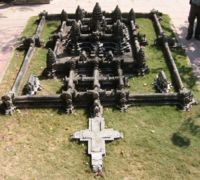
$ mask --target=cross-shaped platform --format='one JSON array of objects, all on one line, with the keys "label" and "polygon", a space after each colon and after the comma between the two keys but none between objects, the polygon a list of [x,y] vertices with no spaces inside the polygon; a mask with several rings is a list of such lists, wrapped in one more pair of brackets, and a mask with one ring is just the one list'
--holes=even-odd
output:
[{"label": "cross-shaped platform", "polygon": [[95,117],[93,118],[89,118],[89,129],[83,130],[77,132],[72,135],[72,139],[78,139],[81,141],[87,141],[88,143],[88,154],[92,155],[91,156],[91,164],[94,172],[97,172],[102,170],[102,166],[103,162],[102,163],[103,155],[105,155],[105,141],[112,141],[115,139],[123,138],[123,134],[119,132],[112,129],[105,129],[105,125],[104,118],[102,117]]}]

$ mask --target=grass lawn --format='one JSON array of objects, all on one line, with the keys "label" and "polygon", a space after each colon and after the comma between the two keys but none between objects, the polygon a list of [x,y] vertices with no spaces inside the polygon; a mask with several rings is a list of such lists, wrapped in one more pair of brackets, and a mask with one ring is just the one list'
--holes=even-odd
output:
[{"label": "grass lawn", "polygon": [[[104,178],[100,177],[98,179],[130,180],[135,179],[200,179],[200,116],[199,105],[193,107],[190,112],[183,112],[179,110],[174,106],[139,106],[129,108],[128,113],[123,113],[111,108],[104,108],[104,115],[107,127],[113,128],[124,133],[124,139],[118,141],[114,141],[106,144],[107,155],[104,159],[104,165],[103,174]],[[77,142],[70,142],[69,135],[76,131],[87,128],[88,116],[88,111],[81,109],[76,109],[75,114],[69,115],[59,113],[58,109],[24,109],[18,111],[12,116],[8,116],[0,115],[0,179],[18,180],[19,179],[85,179],[89,180],[94,179],[94,175],[89,167],[90,159],[86,154],[87,146]],[[151,73],[143,77],[134,78],[129,80],[130,84],[130,90],[135,93],[154,92],[152,84],[156,75],[160,69],[164,69],[170,80],[170,75],[164,60],[162,52],[158,48],[154,46],[155,35],[151,21],[147,19],[140,18],[136,20],[140,27],[140,31],[146,34],[150,45],[146,47],[145,51]],[[172,50],[185,86],[193,90],[196,99],[200,100],[200,93],[195,83],[197,79],[193,76],[191,67],[189,67],[185,54],[183,50]],[[0,96],[8,91],[14,80],[23,58],[23,52],[16,51],[10,65],[0,86]],[[31,62],[28,72],[24,78],[25,83],[30,73],[40,76],[46,65],[46,48],[41,48],[36,50]],[[63,82],[59,80],[41,80],[43,90],[39,94],[56,94]],[[47,42],[49,35],[53,33],[59,27],[60,23],[55,21],[46,23],[42,35],[42,39]],[[36,18],[32,17],[29,21],[26,29],[22,35],[31,35],[34,31],[36,26],[35,22]],[[169,18],[165,15],[162,22],[163,27],[168,35],[172,32],[169,26]]]}]

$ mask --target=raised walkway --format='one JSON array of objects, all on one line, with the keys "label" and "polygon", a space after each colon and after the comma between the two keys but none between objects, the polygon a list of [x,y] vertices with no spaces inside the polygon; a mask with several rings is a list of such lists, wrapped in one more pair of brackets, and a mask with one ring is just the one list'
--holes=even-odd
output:
[{"label": "raised walkway", "polygon": [[155,9],[168,14],[171,18],[174,26],[179,38],[180,42],[186,50],[188,56],[193,67],[197,74],[197,76],[200,80],[200,41],[195,40],[187,41],[185,39],[188,24],[187,23],[187,19],[190,7],[189,0],[147,0],[95,0],[97,1],[89,0],[53,0],[50,4],[46,5],[24,6],[9,6],[0,5],[0,81],[1,81],[9,64],[15,44],[17,40],[24,28],[28,19],[32,16],[38,15],[41,11],[45,10],[51,13],[57,13],[64,9],[70,13],[74,12],[78,4],[83,8],[88,11],[92,11],[93,8],[96,2],[99,2],[103,10],[112,11],[117,3],[122,11],[129,11],[132,7],[137,12],[149,12],[153,9]]}]

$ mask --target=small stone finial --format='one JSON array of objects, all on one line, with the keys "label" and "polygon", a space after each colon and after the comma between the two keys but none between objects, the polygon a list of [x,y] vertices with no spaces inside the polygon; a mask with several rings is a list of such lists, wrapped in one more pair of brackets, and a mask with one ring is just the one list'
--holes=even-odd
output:
[{"label": "small stone finial", "polygon": [[34,42],[36,47],[41,47],[43,43],[41,40],[39,35],[38,34],[34,34],[33,36]]},{"label": "small stone finial", "polygon": [[128,16],[129,21],[134,21],[135,24],[135,20],[136,18],[135,13],[133,9],[131,9]]},{"label": "small stone finial", "polygon": [[154,87],[155,85],[156,90],[160,93],[168,93],[170,91],[171,87],[171,83],[168,81],[166,76],[163,70],[159,71],[159,72],[155,80]]},{"label": "small stone finial", "polygon": [[101,21],[103,17],[103,14],[100,6],[99,3],[96,3],[96,4],[93,10],[92,17],[94,21]]},{"label": "small stone finial", "polygon": [[106,55],[106,56],[105,60],[110,62],[113,61],[114,56],[112,51],[110,50],[109,50]]},{"label": "small stone finial", "polygon": [[140,44],[140,46],[144,46],[148,45],[148,41],[145,34],[142,34],[138,33],[138,40]]},{"label": "small stone finial", "polygon": [[119,100],[118,108],[119,108],[121,112],[126,112],[128,108],[127,101],[128,103],[127,96],[127,92],[124,90],[120,90],[119,95],[119,97],[118,102]]},{"label": "small stone finial", "polygon": [[61,22],[66,21],[67,21],[68,17],[68,15],[64,9],[63,9],[61,13]]},{"label": "small stone finial", "polygon": [[13,103],[14,95],[14,93],[12,92],[7,93],[6,95],[2,96],[1,100],[2,100],[3,109],[6,116],[7,115],[12,115],[16,108]]},{"label": "small stone finial", "polygon": [[87,61],[87,55],[86,51],[82,51],[79,58],[80,61]]},{"label": "small stone finial", "polygon": [[114,22],[115,21],[123,19],[122,18],[122,14],[120,9],[118,5],[117,5],[115,9],[112,14]]},{"label": "small stone finial", "polygon": [[102,117],[103,112],[103,108],[101,104],[99,99],[95,99],[93,105],[93,117]]},{"label": "small stone finial", "polygon": [[39,15],[40,20],[43,16],[44,17],[46,18],[48,16],[48,12],[44,10],[45,11],[42,11]]},{"label": "small stone finial", "polygon": [[183,111],[190,111],[190,110],[192,106],[193,105],[197,105],[198,103],[193,97],[193,95],[191,91],[186,89],[184,89],[180,91],[179,94],[180,106]]},{"label": "small stone finial", "polygon": [[81,20],[80,21],[84,18],[85,14],[84,16],[84,10],[80,8],[79,4],[78,6],[75,13],[76,21],[77,21]]},{"label": "small stone finial", "polygon": [[62,101],[63,99],[65,111],[68,115],[69,114],[73,113],[74,108],[72,99],[72,95],[71,92],[67,91],[63,91],[61,97]]}]

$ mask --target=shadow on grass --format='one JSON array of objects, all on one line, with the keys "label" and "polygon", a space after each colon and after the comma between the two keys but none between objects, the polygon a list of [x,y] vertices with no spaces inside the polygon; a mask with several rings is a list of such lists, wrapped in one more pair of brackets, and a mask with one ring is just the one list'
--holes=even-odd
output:
[{"label": "shadow on grass", "polygon": [[0,102],[0,115],[5,115],[4,107],[1,101]]},{"label": "shadow on grass", "polygon": [[[48,28],[55,27],[56,25],[56,23],[54,22],[49,22],[47,25]],[[52,31],[51,34],[54,34],[59,32],[61,28],[61,25],[59,25],[56,30]]]},{"label": "shadow on grass", "polygon": [[54,49],[55,43],[53,40],[51,40],[47,41],[47,43],[45,44],[45,48],[48,49],[49,48]]},{"label": "shadow on grass", "polygon": [[187,84],[188,88],[193,89],[196,84],[198,79],[197,78],[194,74],[191,67],[181,66],[180,65],[179,70],[180,74],[182,78],[183,82]]},{"label": "shadow on grass", "polygon": [[187,131],[192,135],[200,138],[200,116],[195,117],[197,118],[191,118],[187,119],[182,125],[181,124],[180,131],[184,132]]},{"label": "shadow on grass", "polygon": [[188,147],[191,143],[189,138],[184,135],[186,133],[187,133],[193,136],[200,138],[200,115],[195,118],[190,118],[184,121],[176,133],[173,134],[171,139],[174,145],[181,147]]},{"label": "shadow on grass", "polygon": [[[171,49],[171,51],[177,55],[177,58],[176,56],[175,58],[173,54],[173,58],[174,57],[177,68],[182,80],[186,85],[189,89],[193,89],[195,87],[198,80],[198,79],[195,75],[191,66],[188,66],[188,64],[183,64],[177,60],[175,59],[178,59],[178,56],[179,56],[184,59],[187,56],[184,49],[180,48],[175,48],[177,49]],[[174,79],[172,76],[172,78],[174,86],[173,84],[174,88],[176,83],[175,84]],[[166,56],[165,53],[164,56]],[[159,46],[158,49],[159,51]],[[168,67],[169,69],[169,64]]]},{"label": "shadow on grass", "polygon": [[[51,38],[58,33],[60,31],[61,25],[59,25],[56,30],[55,30],[51,32],[50,33],[51,37],[49,37],[49,39],[46,43],[45,48],[49,49],[48,48],[54,49],[56,41],[55,42],[54,38]],[[53,21],[52,23],[48,23],[47,26],[49,28],[56,26],[55,25],[55,24]]]},{"label": "shadow on grass", "polygon": [[[181,63],[176,61],[176,64],[179,70],[180,75],[184,83],[187,83],[185,84],[189,87],[187,88],[193,88],[196,84],[198,80],[198,79],[195,75],[191,66],[186,65],[188,64],[184,65],[181,65]],[[181,48],[179,49],[175,49],[174,52],[179,55],[185,57],[187,56],[185,50]]]},{"label": "shadow on grass", "polygon": [[169,16],[166,14],[162,14],[161,19],[161,24],[163,29],[166,34],[167,32],[167,35],[173,35],[174,33],[171,27],[171,25],[170,21],[171,21]]},{"label": "shadow on grass", "polygon": [[179,132],[177,132],[173,134],[171,138],[172,143],[177,146],[182,147],[187,147],[191,144],[190,139],[183,135]]}]

